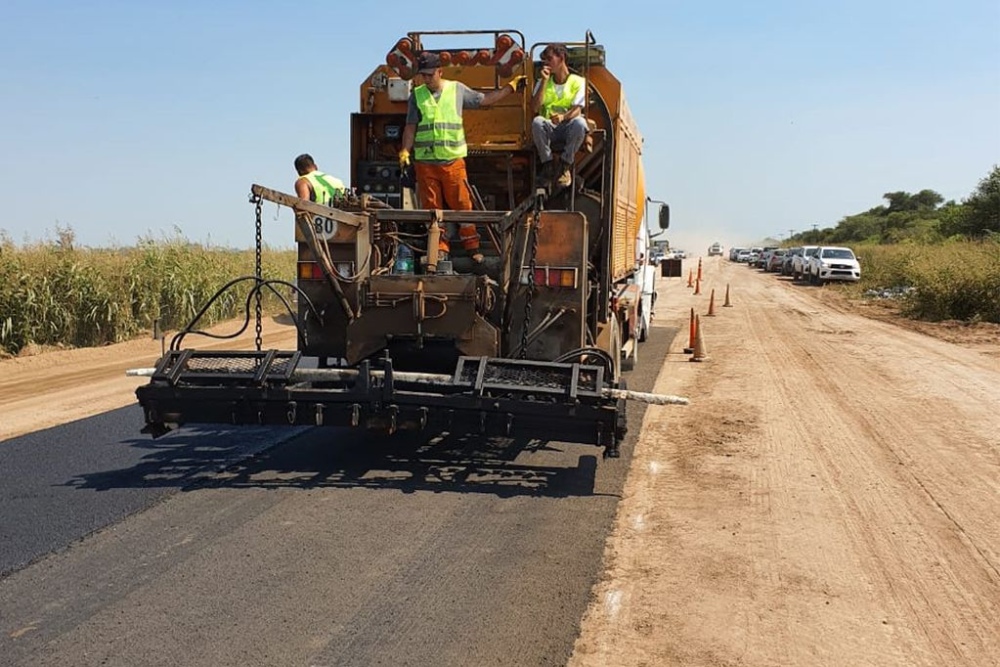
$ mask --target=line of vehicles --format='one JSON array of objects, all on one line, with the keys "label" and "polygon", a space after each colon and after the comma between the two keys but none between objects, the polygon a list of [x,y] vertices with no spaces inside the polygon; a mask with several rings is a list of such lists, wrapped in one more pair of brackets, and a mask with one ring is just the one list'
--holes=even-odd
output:
[{"label": "line of vehicles", "polygon": [[731,248],[729,254],[730,261],[745,263],[750,267],[791,277],[795,280],[804,280],[812,284],[821,285],[833,281],[856,282],[861,279],[861,265],[851,248],[840,246],[803,245],[786,248],[772,246],[745,248],[735,247]]}]

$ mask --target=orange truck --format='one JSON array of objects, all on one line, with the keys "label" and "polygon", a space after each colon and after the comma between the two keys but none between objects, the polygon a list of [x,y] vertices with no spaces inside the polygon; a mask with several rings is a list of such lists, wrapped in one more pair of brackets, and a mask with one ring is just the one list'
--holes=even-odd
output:
[{"label": "orange truck", "polygon": [[[200,351],[183,345],[193,326],[179,334],[137,395],[146,415],[146,431],[158,435],[184,423],[241,423],[365,427],[389,432],[411,429],[552,439],[595,444],[614,457],[626,430],[623,368],[633,361],[649,320],[647,256],[641,250],[648,210],[641,159],[642,141],[620,83],[605,63],[606,53],[589,32],[581,42],[567,42],[570,68],[587,80],[588,137],[573,166],[573,186],[554,189],[542,180],[531,133],[530,97],[540,64],[535,61],[547,42],[529,45],[517,30],[414,32],[390,44],[386,58],[362,79],[350,124],[351,158],[350,191],[327,207],[254,184],[251,191],[260,227],[260,205],[265,199],[294,209],[296,222],[299,349],[286,351],[258,349],[247,352]],[[446,78],[488,93],[521,74],[528,77],[526,88],[488,108],[464,111],[469,183],[475,211],[423,210],[397,160],[420,52],[438,53]],[[486,261],[478,268],[455,240],[457,226],[475,225]],[[440,235],[452,237],[449,262],[434,258]],[[669,225],[669,209],[661,204],[657,216],[661,229]],[[258,271],[253,291],[274,288]]]}]

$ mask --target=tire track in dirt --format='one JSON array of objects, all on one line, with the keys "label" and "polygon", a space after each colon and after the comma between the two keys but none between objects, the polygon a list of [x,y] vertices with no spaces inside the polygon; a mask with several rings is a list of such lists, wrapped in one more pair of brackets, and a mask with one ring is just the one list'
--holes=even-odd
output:
[{"label": "tire track in dirt", "polygon": [[[876,596],[892,601],[898,621],[919,629],[911,644],[905,645],[907,664],[920,664],[929,657],[932,664],[961,664],[969,657],[962,647],[970,643],[974,653],[996,654],[995,636],[988,629],[1000,624],[995,608],[983,600],[979,591],[997,587],[996,566],[923,481],[920,473],[899,454],[906,441],[884,437],[893,433],[937,449],[927,438],[941,435],[921,426],[920,413],[930,401],[914,407],[893,395],[884,384],[866,376],[884,360],[874,359],[853,343],[855,336],[848,330],[804,342],[779,324],[785,320],[779,317],[765,317],[750,329],[760,341],[766,328],[773,347],[766,355],[773,370],[781,360],[808,359],[802,366],[807,376],[795,372],[786,376],[802,385],[790,388],[791,393],[819,396],[816,403],[832,433],[860,434],[838,443],[836,450],[819,439],[808,441],[845,490],[862,483],[869,492],[862,496],[844,493],[849,520],[844,523],[857,544],[863,545],[869,572],[877,576]],[[946,585],[940,593],[906,577],[916,563],[924,573],[943,567]],[[942,592],[948,604],[944,605],[972,624],[942,629],[942,623],[925,623],[924,619],[935,619]],[[906,537],[871,529],[880,525],[911,526]],[[972,392],[985,391],[985,384],[977,380],[961,384],[948,379],[955,391],[970,387]],[[940,562],[935,554],[950,553],[960,560],[951,567]],[[932,478],[949,467],[939,464],[923,472]],[[961,441],[975,441],[976,433],[958,434]],[[929,503],[914,505],[913,499],[923,495]],[[858,318],[854,323],[867,330],[867,322]],[[940,371],[933,383],[946,384]],[[869,337],[881,338],[883,332],[866,332]],[[876,347],[888,345],[891,341],[875,340]],[[989,515],[988,507],[978,507],[983,515]],[[833,364],[838,373],[824,372]],[[825,315],[820,313],[819,324],[824,325]]]}]

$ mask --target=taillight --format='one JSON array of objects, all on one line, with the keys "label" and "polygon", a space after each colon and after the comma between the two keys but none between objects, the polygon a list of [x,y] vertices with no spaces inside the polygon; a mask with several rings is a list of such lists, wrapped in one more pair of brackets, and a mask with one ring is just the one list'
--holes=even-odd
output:
[{"label": "taillight", "polygon": [[[578,283],[578,269],[574,267],[542,267],[534,269],[533,277],[535,286],[541,286],[567,288],[576,288]],[[526,268],[522,270],[521,279],[521,284],[529,284],[528,276],[531,275],[531,268]]]},{"label": "taillight", "polygon": [[298,278],[301,280],[315,280],[322,279],[323,277],[321,268],[317,262],[298,262]]},{"label": "taillight", "polygon": [[[318,262],[303,262],[299,261],[297,267],[299,280],[323,280],[322,268]],[[345,279],[353,279],[355,268],[354,262],[349,261],[333,262],[334,270],[339,277]]]}]

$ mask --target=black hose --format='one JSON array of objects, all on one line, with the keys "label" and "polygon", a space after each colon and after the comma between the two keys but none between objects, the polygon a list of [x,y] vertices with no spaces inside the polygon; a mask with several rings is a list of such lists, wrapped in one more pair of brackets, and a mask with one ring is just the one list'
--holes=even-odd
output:
[{"label": "black hose", "polygon": [[[284,306],[296,327],[299,336],[302,341],[306,342],[306,332],[291,306],[283,295],[275,289],[273,285],[281,285],[289,287],[297,292],[300,299],[304,299],[309,311],[317,320],[321,319],[319,314],[314,305],[308,297],[297,285],[279,279],[265,280],[259,280],[254,276],[242,276],[228,282],[215,293],[205,304],[188,324],[171,339],[170,347],[171,351],[177,351],[186,335],[194,334],[216,339],[230,339],[235,338],[244,333],[249,325],[251,308],[251,301],[254,294],[266,287],[275,295]],[[193,328],[214,303],[218,299],[227,291],[234,286],[248,280],[257,283],[247,294],[245,306],[245,316],[243,324],[234,334],[215,334]]]}]

